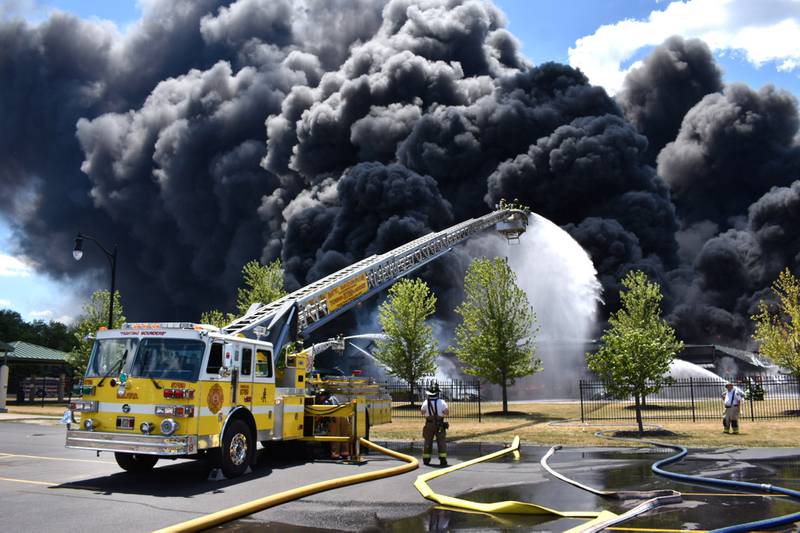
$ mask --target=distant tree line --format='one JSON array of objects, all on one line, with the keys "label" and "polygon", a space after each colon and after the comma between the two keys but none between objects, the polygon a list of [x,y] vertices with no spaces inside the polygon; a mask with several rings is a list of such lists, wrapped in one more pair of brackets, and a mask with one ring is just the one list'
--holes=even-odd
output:
[{"label": "distant tree line", "polygon": [[25,321],[18,312],[8,309],[2,309],[0,313],[0,340],[7,342],[22,341],[66,352],[72,351],[76,345],[76,341],[72,328],[58,321],[52,321],[46,322],[42,320]]}]

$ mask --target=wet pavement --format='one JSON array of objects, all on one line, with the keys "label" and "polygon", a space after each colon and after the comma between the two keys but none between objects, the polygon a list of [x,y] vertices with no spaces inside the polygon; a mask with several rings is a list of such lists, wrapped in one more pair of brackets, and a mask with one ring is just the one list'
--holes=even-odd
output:
[{"label": "wet pavement", "polygon": [[[672,449],[647,447],[638,448],[568,448],[558,451],[549,463],[556,471],[591,487],[609,490],[647,490],[670,489],[683,492],[683,502],[654,510],[638,518],[629,520],[616,529],[649,531],[666,530],[706,530],[800,512],[800,502],[781,496],[763,496],[723,490],[710,486],[677,482],[656,475],[649,469],[655,461],[675,454]],[[620,514],[637,505],[641,500],[620,501],[595,495],[549,477],[540,467],[539,460],[548,448],[523,446],[522,458],[518,461],[508,457],[452,473],[432,481],[430,485],[438,492],[477,502],[488,503],[506,500],[529,502],[563,511],[589,511],[605,509]],[[722,449],[690,451],[689,457],[668,469],[681,473],[757,483],[767,483],[800,490],[800,452],[796,449]],[[464,530],[495,531],[521,530],[528,531],[564,531],[585,522],[581,520],[519,515],[490,515],[482,513],[458,511],[432,506],[421,513],[397,519],[381,519],[378,515],[354,530],[365,532],[399,531],[406,532],[439,532]],[[267,530],[298,532],[322,530],[320,524],[310,528],[285,522],[262,521],[256,516],[222,526],[217,530],[243,532]],[[458,450],[466,459],[495,451],[496,447],[461,445]],[[493,485],[487,473],[501,473],[508,483]],[[463,491],[456,490],[470,479],[479,488]],[[798,524],[774,531],[799,531]],[[324,531],[352,531],[331,526]],[[394,446],[400,451],[413,451],[401,446]]]},{"label": "wet pavement", "polygon": [[[373,454],[366,465],[352,466],[328,462],[312,462],[276,457],[274,451],[260,450],[258,464],[252,473],[235,480],[207,481],[208,467],[201,461],[161,461],[151,474],[134,476],[120,471],[111,455],[63,449],[63,428],[3,421],[0,425],[0,517],[5,531],[98,531],[110,528],[117,533],[153,530],[307,483],[398,465],[398,461]],[[423,467],[411,473],[313,495],[216,528],[223,531],[279,531],[292,532],[327,531],[398,532],[439,531],[564,531],[584,521],[520,515],[490,515],[440,509],[421,497],[412,484],[418,475],[433,467]],[[562,474],[599,489],[651,490],[668,488],[684,492],[684,501],[625,522],[621,527],[636,530],[710,529],[800,511],[800,503],[784,497],[734,494],[711,487],[681,483],[656,476],[649,470],[652,463],[675,452],[666,449],[596,447],[560,449],[549,463]],[[622,513],[639,502],[604,499],[552,478],[538,463],[548,447],[523,446],[521,461],[507,456],[496,461],[477,464],[430,481],[430,486],[439,493],[482,502],[514,500],[534,503],[564,511],[609,510]],[[688,458],[667,468],[683,473],[777,485],[800,490],[800,449],[727,449],[690,451]],[[472,445],[459,443],[450,448],[451,464],[499,450],[499,444]],[[388,446],[419,457],[421,449],[394,443]],[[798,525],[781,531],[798,531]]]}]

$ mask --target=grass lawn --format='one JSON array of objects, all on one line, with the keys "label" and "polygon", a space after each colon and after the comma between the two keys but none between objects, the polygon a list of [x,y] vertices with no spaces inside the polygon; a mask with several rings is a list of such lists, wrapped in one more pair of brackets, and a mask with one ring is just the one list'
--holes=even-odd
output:
[{"label": "grass lawn", "polygon": [[[515,435],[519,435],[524,444],[552,445],[557,444],[581,446],[592,445],[626,445],[621,441],[611,441],[594,436],[595,431],[608,430],[620,430],[629,431],[635,428],[635,421],[596,421],[585,424],[580,424],[580,405],[576,403],[531,403],[509,405],[515,413],[507,417],[492,415],[501,409],[498,404],[486,404],[485,410],[489,414],[481,421],[466,419],[451,419],[448,434],[448,442],[467,441],[510,442]],[[651,437],[655,440],[676,443],[690,447],[800,447],[800,417],[774,420],[740,420],[740,435],[722,434],[721,416],[719,420],[677,421],[654,422],[675,435]],[[396,417],[392,423],[373,427],[370,436],[376,440],[406,440],[421,441],[422,417],[417,419]],[[578,420],[565,423],[569,419]]]},{"label": "grass lawn", "polygon": [[[513,404],[508,407],[515,412],[509,417],[495,416],[500,409],[500,404],[483,403],[485,414],[482,421],[467,419],[451,419],[448,442],[467,441],[509,442],[518,434],[524,444],[552,445],[557,444],[580,446],[605,445],[627,445],[622,441],[611,441],[596,437],[594,433],[601,430],[635,430],[634,421],[595,421],[585,424],[580,424],[580,405],[576,403],[539,403]],[[656,436],[654,440],[677,443],[690,447],[800,447],[800,417],[782,419],[751,421],[745,418],[740,419],[741,433],[737,435],[723,434],[721,420],[675,421],[662,421],[654,423],[675,434],[674,436]],[[416,418],[395,418],[392,423],[372,427],[370,437],[376,440],[388,440],[421,441],[422,417]],[[65,404],[8,406],[8,413],[61,416],[66,408]]]}]

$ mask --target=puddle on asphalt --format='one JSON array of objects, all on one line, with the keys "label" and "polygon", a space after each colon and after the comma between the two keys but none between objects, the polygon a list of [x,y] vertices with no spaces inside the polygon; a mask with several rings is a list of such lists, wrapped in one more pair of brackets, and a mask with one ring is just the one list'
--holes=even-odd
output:
[{"label": "puddle on asphalt", "polygon": [[[660,508],[624,523],[625,527],[655,529],[710,529],[800,512],[800,503],[784,497],[740,496],[721,496],[725,493],[714,487],[679,483],[655,475],[650,468],[653,462],[670,454],[672,450],[634,449],[586,451],[568,449],[558,451],[550,461],[551,467],[585,484],[599,489],[622,490],[652,490],[669,488],[686,493],[712,493],[721,495],[685,495],[683,503]],[[456,511],[432,506],[427,512],[418,515],[387,521],[379,520],[362,528],[360,533],[397,532],[439,532],[465,530],[498,531],[514,530],[560,532],[585,522],[580,520],[523,515],[491,515],[482,513]],[[512,500],[529,502],[564,511],[600,510],[605,509],[621,514],[640,502],[632,500],[624,502],[602,498],[557,480],[479,489],[459,494],[448,493],[446,476],[431,482],[434,489],[444,494],[484,503]],[[734,463],[721,456],[714,460],[692,459],[690,454],[689,459],[669,467],[673,471],[760,483],[769,483],[800,490],[800,458],[795,457]],[[248,521],[236,521],[217,530],[242,532],[259,531],[285,531],[291,533],[304,533],[321,529],[285,524]],[[497,447],[469,450],[462,445],[459,457],[474,457],[494,451]],[[521,463],[537,463],[542,453],[541,448],[524,453]],[[794,527],[779,529],[774,531],[799,531]],[[495,462],[512,462],[513,458],[505,457]]]}]

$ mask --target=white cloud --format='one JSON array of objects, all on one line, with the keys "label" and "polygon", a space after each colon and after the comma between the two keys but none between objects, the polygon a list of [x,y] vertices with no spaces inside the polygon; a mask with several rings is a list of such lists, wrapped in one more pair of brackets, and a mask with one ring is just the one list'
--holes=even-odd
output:
[{"label": "white cloud", "polygon": [[53,311],[48,309],[49,310],[33,311],[27,314],[32,318],[35,319],[50,319],[53,315]]},{"label": "white cloud", "polygon": [[0,299],[0,308],[10,308],[11,306],[11,301],[7,299]]},{"label": "white cloud", "polygon": [[661,11],[653,11],[646,20],[626,19],[610,25],[603,25],[591,35],[580,38],[568,52],[570,65],[581,69],[593,84],[601,85],[612,94],[619,90],[628,71],[639,63],[623,70],[622,65],[644,47],[657,46],[672,35],[680,35],[686,38],[701,38],[716,52],[741,51],[746,59],[756,67],[775,62],[775,69],[790,71],[800,68],[800,2],[781,0],[689,0],[684,2],[673,2]]},{"label": "white cloud", "polygon": [[26,277],[30,276],[32,272],[32,268],[18,258],[10,255],[0,253],[0,276],[9,277]]}]

